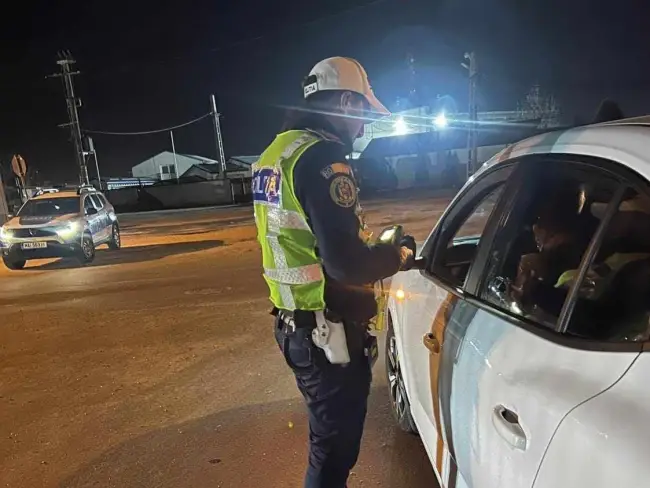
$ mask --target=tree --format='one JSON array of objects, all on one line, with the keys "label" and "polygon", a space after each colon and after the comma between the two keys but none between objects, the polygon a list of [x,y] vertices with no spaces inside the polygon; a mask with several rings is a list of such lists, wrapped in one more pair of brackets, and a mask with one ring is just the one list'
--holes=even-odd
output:
[{"label": "tree", "polygon": [[618,120],[625,118],[624,114],[616,102],[612,100],[606,99],[602,101],[594,118],[593,123],[600,123]]},{"label": "tree", "polygon": [[539,128],[550,128],[559,126],[560,108],[554,96],[543,91],[539,84],[534,84],[526,95],[523,101],[518,104],[519,119],[524,120],[540,120]]}]

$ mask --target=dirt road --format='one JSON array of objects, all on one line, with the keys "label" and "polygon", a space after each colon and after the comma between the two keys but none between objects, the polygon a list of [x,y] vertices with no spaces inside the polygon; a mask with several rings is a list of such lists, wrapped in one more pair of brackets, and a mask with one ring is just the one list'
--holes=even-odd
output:
[{"label": "dirt road", "polygon": [[[300,486],[306,457],[306,418],[300,396],[273,340],[265,286],[260,274],[260,262],[250,207],[130,216],[121,216],[124,248],[117,252],[99,249],[95,263],[83,268],[70,261],[44,261],[31,263],[21,272],[0,271],[0,486],[23,488],[54,487],[284,487]],[[390,416],[382,362],[375,366],[375,378],[361,458],[351,480],[351,487],[373,486],[421,488],[436,486],[435,479],[419,439],[397,432]],[[446,203],[445,199],[368,205],[368,217],[375,230],[393,221],[406,223],[407,230],[423,239]]]}]

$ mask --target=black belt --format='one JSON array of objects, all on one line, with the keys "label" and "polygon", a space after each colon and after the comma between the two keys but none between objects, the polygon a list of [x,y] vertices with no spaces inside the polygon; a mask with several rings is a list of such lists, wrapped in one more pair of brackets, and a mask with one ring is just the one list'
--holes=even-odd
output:
[{"label": "black belt", "polygon": [[[273,315],[277,317],[294,330],[298,328],[307,328],[312,329],[316,327],[315,315],[313,311],[296,310],[292,311],[274,308],[271,313]],[[340,315],[327,309],[324,312],[325,318],[329,321],[339,323],[345,323],[349,325],[357,325],[362,326],[367,324],[344,320]]]},{"label": "black belt", "polygon": [[274,309],[271,314],[277,317],[288,327],[293,331],[298,328],[307,328],[312,329],[316,327],[316,322],[314,312],[297,310],[293,311],[278,309]]}]

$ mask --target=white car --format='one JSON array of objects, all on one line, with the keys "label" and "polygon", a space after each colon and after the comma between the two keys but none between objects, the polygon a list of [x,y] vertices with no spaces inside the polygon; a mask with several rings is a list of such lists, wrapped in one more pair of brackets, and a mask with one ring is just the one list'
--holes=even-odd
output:
[{"label": "white car", "polygon": [[85,186],[74,189],[55,189],[43,190],[23,205],[15,216],[0,228],[0,253],[6,267],[13,270],[22,269],[28,260],[35,259],[72,256],[77,258],[81,263],[89,263],[95,258],[95,247],[106,243],[110,249],[119,249],[121,245],[119,223],[113,207],[102,193],[89,186]]},{"label": "white car", "polygon": [[650,278],[650,116],[536,136],[513,145],[491,159],[465,185],[433,228],[421,250],[421,268],[395,276],[386,310],[388,324],[386,362],[393,413],[402,429],[419,433],[442,488],[587,488],[638,487],[650,485],[650,352]]}]

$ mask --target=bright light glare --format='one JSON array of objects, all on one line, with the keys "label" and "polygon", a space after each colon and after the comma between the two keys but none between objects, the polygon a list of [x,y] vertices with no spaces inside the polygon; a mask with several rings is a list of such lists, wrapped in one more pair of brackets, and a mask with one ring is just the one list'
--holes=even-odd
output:
[{"label": "bright light glare", "polygon": [[405,293],[403,289],[397,289],[395,295],[397,299],[398,300],[403,300],[405,297]]},{"label": "bright light glare", "polygon": [[448,121],[444,112],[443,112],[439,114],[434,118],[433,122],[436,127],[441,129],[447,127],[448,123]]},{"label": "bright light glare", "polygon": [[397,135],[404,135],[408,133],[408,127],[405,120],[404,121],[403,117],[400,117],[395,121],[394,126],[394,134]]},{"label": "bright light glare", "polygon": [[78,228],[78,223],[76,222],[71,222],[64,227],[56,231],[59,236],[63,238],[68,238],[75,234]]},{"label": "bright light glare", "polygon": [[4,227],[0,227],[0,239],[3,240],[9,240],[13,237],[13,233],[12,231],[7,229],[3,226]]}]

